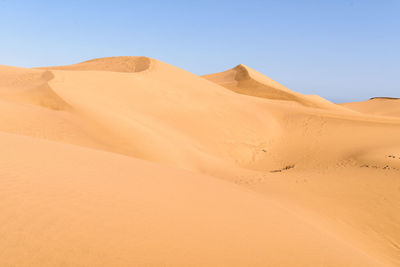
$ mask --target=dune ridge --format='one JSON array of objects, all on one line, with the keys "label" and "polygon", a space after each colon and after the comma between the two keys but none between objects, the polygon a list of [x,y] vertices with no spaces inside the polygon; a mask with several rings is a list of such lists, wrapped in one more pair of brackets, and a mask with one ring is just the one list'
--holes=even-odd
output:
[{"label": "dune ridge", "polygon": [[131,56],[124,56],[120,57],[114,57],[102,58],[94,59],[72,65],[61,66],[47,67],[43,67],[38,69],[55,70],[77,70],[84,71],[82,70],[101,71],[125,72],[129,73],[140,72],[147,70],[151,67],[152,59],[147,57],[139,56],[141,57]]},{"label": "dune ridge", "polygon": [[390,97],[373,97],[369,99],[372,100],[378,100],[376,99],[385,100],[399,100],[400,98]]},{"label": "dune ridge", "polygon": [[292,101],[306,106],[313,107],[331,109],[339,109],[341,108],[320,97],[316,96],[308,96],[292,91],[279,83],[260,73],[243,64],[240,64],[233,68],[224,72],[206,75],[202,76],[205,78],[238,93],[265,98],[268,99]]},{"label": "dune ridge", "polygon": [[2,166],[0,170],[0,222],[0,265],[5,266],[105,266],[148,265],[189,266],[400,266],[400,227],[399,198],[400,182],[400,120],[397,115],[398,101],[380,99],[338,105],[316,96],[307,96],[293,91],[245,65],[239,65],[231,70],[201,77],[158,60],[145,57],[111,57],[91,60],[69,66],[26,68],[0,66],[0,141]]}]

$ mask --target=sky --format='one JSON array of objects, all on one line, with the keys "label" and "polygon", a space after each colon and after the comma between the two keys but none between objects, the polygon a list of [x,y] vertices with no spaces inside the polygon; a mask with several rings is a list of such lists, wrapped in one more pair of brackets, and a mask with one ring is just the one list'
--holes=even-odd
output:
[{"label": "sky", "polygon": [[273,1],[249,0],[155,1],[91,0],[40,1],[0,0],[0,64],[24,67],[67,65],[95,58],[111,56],[147,56],[161,60],[199,75],[227,70],[239,64],[245,64],[293,90],[306,94],[317,94],[335,102],[360,101],[376,96],[400,97],[400,0],[291,0]]}]

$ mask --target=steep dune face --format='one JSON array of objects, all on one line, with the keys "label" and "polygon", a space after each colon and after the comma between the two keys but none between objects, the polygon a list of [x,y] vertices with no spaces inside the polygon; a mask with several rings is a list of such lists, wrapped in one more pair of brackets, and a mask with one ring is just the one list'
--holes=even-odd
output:
[{"label": "steep dune face", "polygon": [[86,130],[86,126],[83,120],[74,114],[70,106],[54,92],[47,82],[54,78],[52,73],[47,71],[3,66],[0,66],[0,131],[46,139],[96,148],[104,148],[104,146],[97,142]]},{"label": "steep dune face", "polygon": [[[116,57],[92,60],[68,66],[29,69],[0,66],[0,158],[4,164],[0,171],[0,220],[10,222],[0,227],[0,234],[6,241],[0,243],[0,265],[35,266],[78,265],[122,265],[293,266],[396,266],[400,264],[398,249],[400,245],[399,181],[400,165],[400,119],[395,116],[378,116],[354,108],[352,104],[340,106],[315,96],[306,96],[292,91],[263,75],[243,65],[225,72],[200,77],[166,63],[143,57]],[[370,100],[381,101],[373,110],[394,114],[396,100]],[[154,162],[148,163],[133,158],[138,158]]]},{"label": "steep dune face", "polygon": [[306,106],[330,109],[339,109],[341,108],[318,96],[307,96],[293,91],[285,87],[279,83],[256,71],[245,65],[241,64],[228,71],[202,76],[206,79],[216,83],[235,92],[242,94],[259,97],[276,100],[281,100],[292,101]]},{"label": "steep dune face", "polygon": [[211,81],[221,85],[238,93],[261,97],[273,99],[286,100],[297,100],[296,93],[290,90],[279,83],[259,73],[245,65],[241,64],[232,69],[219,73],[204,75],[203,77]]},{"label": "steep dune face", "polygon": [[19,103],[27,103],[36,105],[55,110],[65,110],[69,108],[68,104],[56,94],[47,83],[55,77],[50,71],[42,71],[30,69],[0,66],[0,74],[2,79],[0,81],[0,97]]},{"label": "steep dune face", "polygon": [[340,104],[345,107],[362,113],[374,115],[381,116],[395,117],[400,118],[400,99],[394,98],[376,97],[378,98],[373,98],[367,101],[357,102],[346,103]]}]

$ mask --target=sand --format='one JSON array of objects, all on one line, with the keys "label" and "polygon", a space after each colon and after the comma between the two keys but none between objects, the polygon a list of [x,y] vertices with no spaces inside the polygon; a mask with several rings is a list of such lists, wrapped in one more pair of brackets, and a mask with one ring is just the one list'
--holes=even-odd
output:
[{"label": "sand", "polygon": [[346,103],[340,104],[343,106],[354,110],[363,113],[373,115],[382,116],[395,117],[400,118],[400,99],[396,98],[380,97],[376,97],[366,101],[358,102]]},{"label": "sand", "polygon": [[23,68],[0,66],[0,266],[400,266],[400,106],[397,100],[380,98],[357,103],[334,104],[320,97],[297,93],[245,65],[240,65],[230,70],[201,77],[163,62],[148,57],[116,57],[91,60],[70,66]]}]

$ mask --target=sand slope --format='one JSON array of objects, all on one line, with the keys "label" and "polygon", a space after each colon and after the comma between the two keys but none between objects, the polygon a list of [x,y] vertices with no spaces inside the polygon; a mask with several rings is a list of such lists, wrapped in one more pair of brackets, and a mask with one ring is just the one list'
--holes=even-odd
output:
[{"label": "sand slope", "polygon": [[[337,105],[323,99],[294,92],[243,64],[226,72],[200,77],[166,63],[146,57],[116,57],[91,60],[76,65],[29,69],[0,66],[0,141],[1,148],[0,191],[0,259],[1,266],[141,266],[250,266],[400,266],[400,138],[400,119],[395,116],[395,100],[370,100],[368,104],[349,104]],[[384,116],[376,116],[378,111],[386,110]],[[381,101],[378,106],[370,106],[373,101]],[[368,112],[360,109],[368,105]]]},{"label": "sand slope", "polygon": [[367,101],[358,102],[346,103],[340,105],[354,110],[363,113],[374,115],[382,116],[395,117],[400,118],[400,99],[391,98],[387,98],[383,97],[381,98],[373,98]]},{"label": "sand slope", "polygon": [[229,183],[214,178],[168,168],[112,154],[1,133],[2,162],[0,188],[1,225],[0,266],[206,266],[241,266],[270,264],[274,266],[322,266],[328,263],[332,266],[378,266],[379,263],[345,242],[306,222],[273,201]]}]

